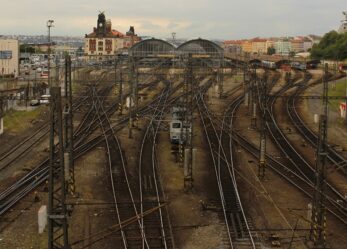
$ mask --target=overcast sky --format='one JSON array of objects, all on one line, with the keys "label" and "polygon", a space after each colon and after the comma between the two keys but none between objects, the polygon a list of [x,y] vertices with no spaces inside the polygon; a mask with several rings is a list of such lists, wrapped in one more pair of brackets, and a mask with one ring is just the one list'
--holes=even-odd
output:
[{"label": "overcast sky", "polygon": [[341,0],[198,0],[105,0],[101,1],[95,0],[58,0],[54,1],[30,0],[0,0],[1,7],[0,24],[0,34],[20,34],[35,35],[46,34],[46,21],[51,18],[56,22],[51,35],[66,35],[81,36],[91,32],[96,23],[98,11],[105,11],[106,18],[112,20],[113,28],[124,33],[128,30],[130,25],[135,26],[135,31],[140,35],[146,35],[161,38],[170,37],[172,32],[177,32],[176,38],[196,38],[235,39],[256,37],[287,36],[313,34],[323,34],[333,29],[337,29],[343,17],[341,12],[347,9],[347,0]]}]

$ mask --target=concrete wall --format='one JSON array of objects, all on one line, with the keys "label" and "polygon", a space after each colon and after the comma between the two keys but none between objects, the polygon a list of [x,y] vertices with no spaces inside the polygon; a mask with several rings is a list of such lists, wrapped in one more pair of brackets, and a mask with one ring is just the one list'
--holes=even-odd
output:
[{"label": "concrete wall", "polygon": [[0,56],[5,52],[9,51],[12,53],[10,57],[6,58],[0,57],[0,75],[9,75],[13,74],[16,77],[18,77],[19,65],[19,44],[18,40],[6,39],[0,39]]}]

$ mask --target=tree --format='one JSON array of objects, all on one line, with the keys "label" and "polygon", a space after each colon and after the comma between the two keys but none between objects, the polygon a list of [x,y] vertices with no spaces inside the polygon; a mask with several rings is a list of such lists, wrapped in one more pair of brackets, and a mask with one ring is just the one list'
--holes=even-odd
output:
[{"label": "tree", "polygon": [[289,53],[289,57],[294,57],[295,56],[295,52],[294,51],[290,51]]},{"label": "tree", "polygon": [[342,60],[347,59],[347,33],[344,33],[340,34],[335,31],[331,31],[324,35],[324,36],[320,42],[319,44],[314,44],[311,50],[311,57],[315,59],[321,59]]},{"label": "tree", "polygon": [[21,44],[20,47],[20,52],[23,53],[31,53],[29,54],[35,53],[35,48],[27,44]]},{"label": "tree", "polygon": [[267,50],[267,54],[270,55],[277,53],[276,52],[275,48],[273,47],[268,47]]},{"label": "tree", "polygon": [[83,49],[81,45],[77,50],[77,52],[76,50],[77,56],[82,56],[83,54]]}]

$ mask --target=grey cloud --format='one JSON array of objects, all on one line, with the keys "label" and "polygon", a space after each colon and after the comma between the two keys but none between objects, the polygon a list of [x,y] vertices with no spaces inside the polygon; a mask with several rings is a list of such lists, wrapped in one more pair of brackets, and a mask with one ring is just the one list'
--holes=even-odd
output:
[{"label": "grey cloud", "polygon": [[[0,31],[4,34],[46,34],[45,21],[52,18],[57,22],[53,32],[58,35],[82,35],[90,31],[95,24],[98,11],[105,11],[106,15],[126,19],[144,20],[136,30],[141,35],[146,35],[166,37],[172,32],[176,32],[179,37],[200,37],[237,39],[258,36],[271,36],[305,34],[313,33],[322,34],[338,26],[342,17],[341,12],[346,7],[345,0],[244,0],[178,0],[174,1],[162,0],[145,0],[141,1],[135,0],[120,1],[108,0],[97,2],[89,0],[67,0],[53,1],[34,0],[30,1],[23,0],[19,1],[3,1],[2,6],[5,10],[0,17]],[[88,17],[88,23],[76,25],[72,20]],[[164,29],[161,24],[155,22],[160,19],[165,19],[167,23]],[[181,21],[190,24],[188,28],[182,28]],[[140,31],[145,29],[145,33]],[[124,32],[127,30],[119,30]]]}]

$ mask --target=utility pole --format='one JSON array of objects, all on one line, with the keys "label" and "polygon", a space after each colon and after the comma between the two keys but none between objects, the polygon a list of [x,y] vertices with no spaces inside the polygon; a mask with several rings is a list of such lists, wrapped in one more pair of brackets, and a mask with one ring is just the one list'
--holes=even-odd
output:
[{"label": "utility pole", "polygon": [[223,64],[224,60],[222,59],[220,63],[220,65],[218,69],[217,79],[218,81],[219,97],[220,98],[222,98],[223,92],[223,88],[224,72],[224,66]]},{"label": "utility pole", "polygon": [[[67,220],[66,197],[64,166],[63,136],[62,121],[61,92],[61,87],[51,87],[50,90],[51,95],[50,104],[50,150],[49,178],[49,189],[48,212],[48,249],[64,249],[68,248],[68,227]],[[58,144],[55,143],[55,136],[57,139]]]},{"label": "utility pole", "polygon": [[261,180],[265,178],[266,160],[266,132],[267,112],[268,112],[267,105],[267,76],[263,82],[262,93],[262,116],[260,132],[260,152],[259,159],[258,172],[258,176]]},{"label": "utility pole", "polygon": [[55,86],[60,86],[59,76],[60,70],[58,57],[56,55],[55,58]]},{"label": "utility pole", "polygon": [[193,55],[189,54],[187,60],[185,76],[185,104],[185,123],[184,121],[185,129],[186,147],[184,157],[184,187],[185,191],[190,191],[193,187],[193,177],[192,173],[193,163],[193,107],[194,92],[193,83],[193,67],[192,56]]},{"label": "utility pole", "polygon": [[345,113],[344,122],[346,126],[347,124],[347,73],[345,76]]},{"label": "utility pole", "polygon": [[64,156],[65,162],[64,160],[65,170],[65,181],[66,179],[68,193],[73,197],[75,193],[75,186],[74,167],[74,163],[73,146],[74,148],[73,139],[73,123],[72,100],[72,86],[71,73],[72,75],[71,66],[71,58],[68,54],[65,59],[65,97],[64,120],[64,131],[65,135],[64,144]]},{"label": "utility pole", "polygon": [[326,248],[326,212],[325,201],[326,179],[326,171],[327,149],[328,149],[327,142],[327,128],[328,106],[328,81],[327,77],[328,71],[328,67],[326,63],[325,65],[323,81],[323,114],[320,115],[319,128],[318,144],[316,154],[315,182],[315,191],[313,197],[313,201],[311,221],[310,238],[313,243],[313,248]]},{"label": "utility pole", "polygon": [[243,81],[244,97],[244,102],[246,107],[250,106],[249,105],[249,90],[250,76],[248,68],[248,64],[246,63],[245,62],[243,69]]},{"label": "utility pole", "polygon": [[176,32],[172,32],[171,34],[172,34],[173,45],[175,43],[176,39]]},{"label": "utility pole", "polygon": [[250,86],[251,94],[251,106],[250,104],[251,112],[251,129],[256,129],[257,127],[257,118],[256,113],[257,109],[256,92],[257,76],[256,71],[256,67],[254,67],[254,69],[252,73],[253,75],[251,82],[251,88]]},{"label": "utility pole", "polygon": [[121,68],[120,70],[120,74],[119,79],[120,77],[119,86],[119,114],[122,115],[123,105],[123,73]]},{"label": "utility pole", "polygon": [[0,96],[0,135],[2,134],[4,130],[3,121],[4,110],[3,103],[3,98],[4,97]]},{"label": "utility pole", "polygon": [[[118,86],[118,92],[119,96],[118,95],[119,101],[119,107],[118,105],[119,114],[122,115],[123,103],[123,76],[121,64],[121,60],[117,57],[115,59],[115,85],[117,89]],[[117,87],[118,78],[119,80],[119,87],[118,85]],[[120,64],[120,68],[118,70],[118,64]],[[119,71],[119,78],[117,76]]]},{"label": "utility pole", "polygon": [[134,88],[134,71],[135,71],[133,58],[129,57],[128,66],[129,73],[128,74],[128,81],[130,85],[130,92],[129,111],[129,138],[132,138],[133,118],[133,113],[134,95],[135,97]]},{"label": "utility pole", "polygon": [[49,89],[51,86],[51,82],[50,67],[50,60],[51,48],[51,44],[50,29],[55,26],[53,26],[54,20],[49,20],[47,21],[48,33],[48,85]]},{"label": "utility pole", "polygon": [[139,75],[138,68],[134,62],[134,72],[135,76],[134,83],[134,99],[135,119],[135,123],[137,127],[138,125],[138,119],[139,121],[138,112],[138,87]]}]

